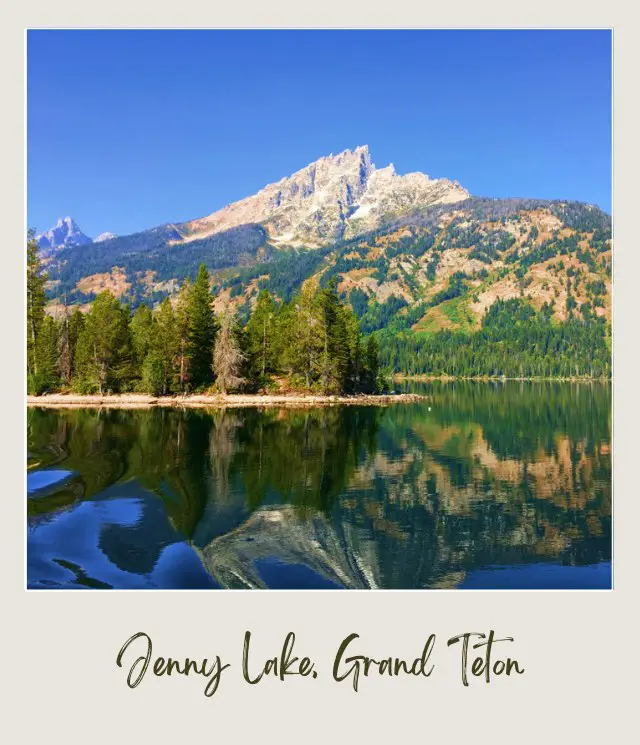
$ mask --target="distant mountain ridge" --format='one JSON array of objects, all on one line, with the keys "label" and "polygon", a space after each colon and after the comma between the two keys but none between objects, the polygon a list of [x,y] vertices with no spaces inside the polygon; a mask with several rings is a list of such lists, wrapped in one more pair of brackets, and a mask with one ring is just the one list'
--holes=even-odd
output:
[{"label": "distant mountain ridge", "polygon": [[[268,185],[255,194],[233,203],[207,216],[172,226],[176,233],[173,242],[178,243],[200,240],[247,224],[259,224],[266,230],[267,236],[274,246],[294,246],[317,247],[338,240],[351,237],[377,228],[391,217],[415,208],[457,202],[468,198],[470,193],[456,182],[443,178],[433,179],[420,172],[398,175],[392,164],[380,169],[373,164],[368,145],[319,159],[280,181]],[[47,232],[36,237],[41,249],[57,249],[103,242],[119,237],[113,233],[106,232],[93,239],[83,233],[71,217],[64,217]]]}]

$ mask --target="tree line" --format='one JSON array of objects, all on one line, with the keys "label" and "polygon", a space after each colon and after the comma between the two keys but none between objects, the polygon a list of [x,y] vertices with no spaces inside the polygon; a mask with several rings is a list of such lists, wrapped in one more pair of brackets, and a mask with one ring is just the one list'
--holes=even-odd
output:
[{"label": "tree line", "polygon": [[194,280],[185,279],[174,302],[167,297],[155,310],[142,303],[134,312],[107,291],[97,295],[88,313],[82,313],[77,306],[57,319],[46,313],[46,275],[40,264],[37,245],[31,231],[27,251],[27,377],[29,394],[68,390],[80,393],[141,392],[160,395],[215,391],[223,393],[238,391],[252,392],[278,390],[280,382],[287,389],[336,394],[377,393],[386,387],[380,368],[376,336],[363,337],[353,309],[340,301],[333,283],[323,288],[307,285],[287,303],[278,303],[266,289],[259,294],[245,326],[228,305],[219,316],[213,312],[209,273],[202,263]]}]

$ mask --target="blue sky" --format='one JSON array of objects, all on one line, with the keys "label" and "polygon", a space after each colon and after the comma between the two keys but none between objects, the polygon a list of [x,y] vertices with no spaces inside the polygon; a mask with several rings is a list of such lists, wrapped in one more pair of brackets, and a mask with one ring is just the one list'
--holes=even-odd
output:
[{"label": "blue sky", "polygon": [[90,237],[107,230],[121,234],[204,216],[291,173],[319,157],[367,143],[378,167],[393,162],[398,172],[423,171],[431,176],[456,179],[475,195],[577,199],[611,210],[611,39],[609,31],[29,31],[28,36],[27,126],[28,224],[40,231],[50,228],[60,216],[72,215]]}]

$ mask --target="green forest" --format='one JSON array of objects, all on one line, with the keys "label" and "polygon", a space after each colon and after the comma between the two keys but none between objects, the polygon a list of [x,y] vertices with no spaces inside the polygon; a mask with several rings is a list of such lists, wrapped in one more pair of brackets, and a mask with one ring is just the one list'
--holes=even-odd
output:
[{"label": "green forest", "polygon": [[546,305],[538,312],[521,297],[508,300],[497,300],[487,312],[478,331],[443,330],[433,334],[400,333],[395,335],[390,329],[380,333],[381,364],[405,375],[425,375],[463,377],[551,378],[609,378],[611,374],[611,351],[606,320],[592,315],[587,318],[574,316],[563,322],[552,320],[552,308]]},{"label": "green forest", "polygon": [[375,335],[364,339],[352,307],[341,302],[335,290],[335,282],[324,288],[304,289],[285,303],[277,303],[267,289],[261,292],[245,325],[228,307],[219,317],[213,311],[209,272],[202,263],[194,280],[185,279],[174,304],[168,297],[153,310],[143,303],[133,311],[107,291],[98,294],[86,315],[77,306],[57,320],[45,312],[47,275],[41,267],[34,235],[30,234],[27,250],[27,370],[28,392],[35,396],[46,392],[71,391],[81,394],[135,392],[163,395],[205,392],[251,392],[279,390],[276,380],[286,381],[286,389],[336,394],[379,393],[385,389]]}]

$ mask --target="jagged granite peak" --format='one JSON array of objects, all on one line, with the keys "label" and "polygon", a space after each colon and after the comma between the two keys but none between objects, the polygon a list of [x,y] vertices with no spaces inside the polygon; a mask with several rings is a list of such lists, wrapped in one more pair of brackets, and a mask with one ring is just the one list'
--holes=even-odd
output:
[{"label": "jagged granite peak", "polygon": [[373,170],[366,191],[361,199],[357,210],[350,215],[345,230],[345,237],[352,237],[361,233],[374,229],[388,220],[390,216],[398,216],[418,207],[455,203],[467,199],[471,194],[457,182],[446,179],[433,179],[419,171],[398,176],[392,164],[384,168]]},{"label": "jagged granite peak", "polygon": [[92,239],[82,232],[76,222],[72,217],[67,216],[63,218],[59,218],[55,226],[44,233],[36,236],[39,248],[46,251],[75,246],[87,245],[91,243]]},{"label": "jagged granite peak", "polygon": [[107,231],[105,231],[96,237],[93,242],[98,243],[113,239],[118,237],[117,234]]},{"label": "jagged granite peak", "polygon": [[189,234],[187,240],[217,233],[243,224],[254,223],[262,224],[267,230],[270,240],[277,245],[320,245],[345,237],[350,237],[375,228],[391,216],[397,216],[410,209],[438,204],[457,202],[470,197],[469,193],[456,182],[445,179],[432,179],[423,173],[396,174],[393,164],[379,170],[374,166],[367,144],[357,148],[321,158],[291,175],[265,187],[255,194],[232,204],[204,218],[192,221],[184,226]]}]

